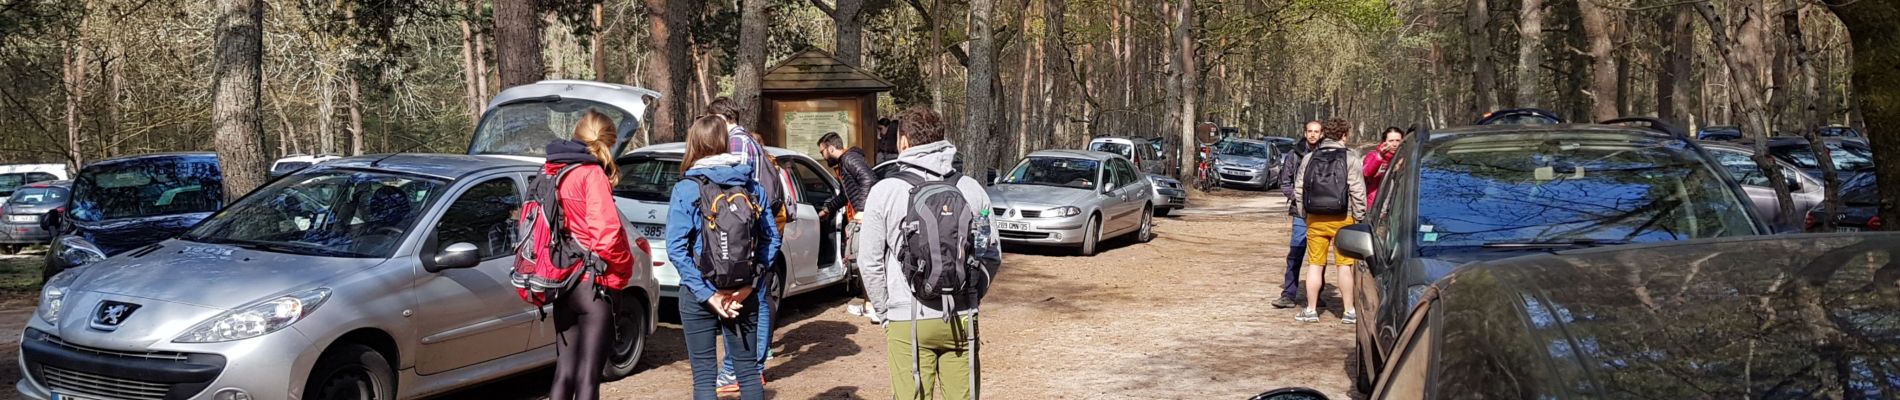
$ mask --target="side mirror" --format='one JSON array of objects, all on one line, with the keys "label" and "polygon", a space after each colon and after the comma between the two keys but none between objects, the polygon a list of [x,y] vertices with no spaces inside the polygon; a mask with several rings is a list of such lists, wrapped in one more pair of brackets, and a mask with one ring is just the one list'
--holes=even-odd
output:
[{"label": "side mirror", "polygon": [[995,169],[988,169],[986,172],[986,177],[985,182],[988,182],[989,185],[993,185],[999,182],[1001,177],[999,171]]},{"label": "side mirror", "polygon": [[434,266],[430,272],[437,272],[448,269],[467,268],[474,267],[480,263],[479,250],[475,245],[464,242],[459,242],[449,245],[436,255],[434,261]]},{"label": "side mirror", "polygon": [[1373,254],[1373,241],[1370,226],[1365,224],[1355,224],[1340,230],[1334,240],[1340,254],[1347,257],[1363,260],[1370,259]]},{"label": "side mirror", "polygon": [[1786,180],[1786,185],[1791,192],[1796,192],[1804,190],[1800,180],[1796,176],[1790,175],[1784,175],[1784,179]]},{"label": "side mirror", "polygon": [[1289,387],[1277,389],[1254,396],[1250,400],[1330,400],[1322,393],[1313,389],[1301,387]]},{"label": "side mirror", "polygon": [[57,234],[61,234],[65,233],[63,223],[64,221],[62,209],[53,209],[43,216],[40,222],[40,229]]}]

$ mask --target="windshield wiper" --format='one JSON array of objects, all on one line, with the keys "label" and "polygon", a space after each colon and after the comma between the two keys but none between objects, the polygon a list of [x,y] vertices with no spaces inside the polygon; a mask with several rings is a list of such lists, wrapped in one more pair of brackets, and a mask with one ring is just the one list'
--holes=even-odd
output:
[{"label": "windshield wiper", "polygon": [[1556,239],[1513,241],[1497,241],[1484,243],[1481,247],[1495,249],[1547,248],[1582,247],[1612,246],[1632,243],[1626,240],[1578,238],[1572,239]]},{"label": "windshield wiper", "polygon": [[346,251],[307,246],[251,240],[229,239],[217,239],[212,243],[228,245],[245,249],[280,253],[337,257],[367,257],[364,255]]}]

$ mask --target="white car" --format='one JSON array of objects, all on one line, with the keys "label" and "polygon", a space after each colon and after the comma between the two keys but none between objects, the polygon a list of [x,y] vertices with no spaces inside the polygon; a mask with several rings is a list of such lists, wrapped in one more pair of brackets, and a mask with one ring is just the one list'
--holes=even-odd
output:
[{"label": "white car", "polygon": [[0,165],[0,204],[4,204],[16,189],[27,184],[45,181],[64,180],[69,179],[69,172],[65,164],[13,164],[11,165]]},{"label": "white car", "polygon": [[[773,285],[771,301],[775,310],[778,301],[785,297],[802,294],[847,281],[849,272],[841,261],[841,240],[834,221],[820,221],[818,208],[840,191],[838,182],[814,158],[789,150],[767,146],[767,151],[790,176],[792,183],[787,189],[796,202],[786,225],[777,270],[785,271]],[[681,178],[680,164],[685,150],[684,143],[668,143],[641,148],[621,157],[617,162],[622,177],[615,189],[616,202],[622,213],[651,244],[654,249],[663,249],[666,245],[664,233],[672,188]],[[675,267],[669,263],[665,251],[655,250],[653,271],[661,286],[662,296],[677,298],[679,277]]]},{"label": "white car", "polygon": [[269,177],[274,178],[294,173],[322,162],[341,158],[333,155],[293,155],[276,160],[272,165],[268,173]]}]

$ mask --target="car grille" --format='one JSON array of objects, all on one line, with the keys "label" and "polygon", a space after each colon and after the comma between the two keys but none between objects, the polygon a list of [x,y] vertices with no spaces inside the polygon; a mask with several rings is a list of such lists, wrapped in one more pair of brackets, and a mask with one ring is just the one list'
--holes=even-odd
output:
[{"label": "car grille", "polygon": [[1236,181],[1250,181],[1253,177],[1249,176],[1245,176],[1225,173],[1220,174],[1222,179]]},{"label": "car grille", "polygon": [[1041,211],[1037,210],[1018,210],[1019,213],[1022,218],[1039,218],[1041,215]]},{"label": "car grille", "polygon": [[1006,215],[1008,209],[1000,207],[992,208],[992,215],[1000,217]]},{"label": "car grille", "polygon": [[65,348],[77,351],[110,356],[140,358],[171,361],[185,361],[189,358],[185,353],[171,352],[153,352],[123,351],[94,348],[67,343],[55,336],[49,334],[44,336],[43,340],[53,343]]},{"label": "car grille", "polygon": [[158,400],[165,399],[172,385],[168,384],[110,377],[69,370],[51,366],[42,366],[42,375],[52,390],[60,393],[107,399],[146,400]]},{"label": "car grille", "polygon": [[665,229],[664,225],[658,224],[636,223],[634,225],[641,235],[647,238],[651,241],[658,241],[663,240],[665,235],[664,231]]},{"label": "car grille", "polygon": [[1008,239],[1046,239],[1050,237],[1050,233],[1038,232],[1012,231],[1004,230],[999,232],[999,236]]}]

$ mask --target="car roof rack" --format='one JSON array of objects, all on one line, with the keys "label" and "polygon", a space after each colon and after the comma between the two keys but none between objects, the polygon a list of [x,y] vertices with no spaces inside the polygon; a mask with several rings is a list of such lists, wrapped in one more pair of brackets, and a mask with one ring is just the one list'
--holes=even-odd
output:
[{"label": "car roof rack", "polygon": [[1657,118],[1643,117],[1622,117],[1599,122],[1599,124],[1606,125],[1622,125],[1636,123],[1642,124],[1640,127],[1684,139],[1693,139],[1685,132],[1675,126]]},{"label": "car roof rack", "polygon": [[1563,124],[1568,122],[1554,111],[1534,108],[1519,108],[1499,110],[1486,113],[1475,121],[1473,125],[1493,125],[1509,119],[1534,118],[1546,120],[1551,124]]}]

